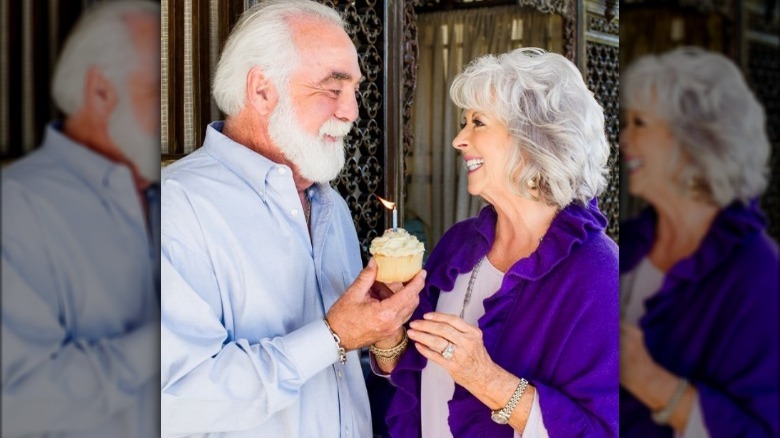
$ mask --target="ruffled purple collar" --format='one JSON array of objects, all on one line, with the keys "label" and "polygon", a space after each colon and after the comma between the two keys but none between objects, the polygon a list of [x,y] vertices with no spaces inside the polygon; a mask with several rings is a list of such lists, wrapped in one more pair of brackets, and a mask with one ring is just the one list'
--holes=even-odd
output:
[{"label": "ruffled purple collar", "polygon": [[[675,264],[668,272],[667,276],[688,280],[697,280],[705,277],[731,255],[738,246],[745,242],[749,236],[762,231],[767,226],[767,220],[755,199],[747,204],[735,201],[718,213],[696,252]],[[636,218],[621,224],[621,234],[620,268],[621,274],[631,270],[650,252],[655,236],[658,213],[651,207],[647,207]]]},{"label": "ruffled purple collar", "polygon": [[[572,203],[557,214],[537,250],[528,257],[520,260],[511,267],[506,275],[534,281],[542,278],[570,254],[573,248],[588,237],[589,232],[604,230],[607,224],[607,220],[598,209],[598,201],[594,198],[587,207]],[[455,280],[459,274],[470,272],[476,264],[489,250],[495,239],[497,214],[493,206],[489,205],[482,209],[477,218],[468,220],[455,226],[462,249],[454,254],[450,253],[445,255],[448,268],[434,271],[428,281],[442,291],[451,291]],[[440,261],[432,260],[429,264]]]}]

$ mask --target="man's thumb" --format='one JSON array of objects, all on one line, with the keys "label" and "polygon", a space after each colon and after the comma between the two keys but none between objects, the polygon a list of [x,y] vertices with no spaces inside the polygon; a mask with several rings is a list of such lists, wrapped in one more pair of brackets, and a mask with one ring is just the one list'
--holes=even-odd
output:
[{"label": "man's thumb", "polygon": [[376,279],[377,272],[377,268],[375,260],[371,258],[368,263],[366,267],[361,271],[355,281],[353,282],[352,286],[360,292],[367,293],[373,285]]}]

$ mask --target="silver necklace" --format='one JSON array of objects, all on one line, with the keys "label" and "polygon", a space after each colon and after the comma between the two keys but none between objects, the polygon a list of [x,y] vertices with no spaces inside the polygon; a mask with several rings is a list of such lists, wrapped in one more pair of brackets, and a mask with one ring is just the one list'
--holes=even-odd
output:
[{"label": "silver necklace", "polygon": [[480,259],[472,270],[471,274],[467,288],[466,294],[464,298],[462,310],[460,312],[459,316],[462,320],[464,317],[465,309],[469,302],[470,302],[473,291],[473,287],[480,268],[483,262],[487,256]]}]

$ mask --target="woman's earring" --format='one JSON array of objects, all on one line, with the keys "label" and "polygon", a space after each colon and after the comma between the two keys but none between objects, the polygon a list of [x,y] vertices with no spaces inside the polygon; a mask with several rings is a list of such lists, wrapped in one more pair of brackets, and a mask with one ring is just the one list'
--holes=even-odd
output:
[{"label": "woman's earring", "polygon": [[689,194],[693,199],[700,200],[705,200],[709,198],[710,192],[709,186],[707,182],[704,177],[700,174],[695,174],[688,179],[686,188]]},{"label": "woman's earring", "polygon": [[534,176],[534,177],[528,179],[526,183],[527,187],[531,190],[536,190],[538,187],[538,176]]}]

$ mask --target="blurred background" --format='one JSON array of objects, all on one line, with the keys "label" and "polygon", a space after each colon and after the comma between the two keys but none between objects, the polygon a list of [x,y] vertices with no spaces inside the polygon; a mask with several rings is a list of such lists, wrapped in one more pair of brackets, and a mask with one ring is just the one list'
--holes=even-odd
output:
[{"label": "blurred background", "polygon": [[[771,176],[768,189],[761,200],[762,208],[769,218],[769,232],[775,240],[780,240],[780,188],[777,180],[780,175],[778,155],[780,146],[780,4],[774,0],[625,0],[621,4],[620,45],[620,70],[626,69],[635,59],[645,54],[658,54],[680,46],[699,46],[725,55],[739,66],[749,85],[765,109],[768,135],[772,146],[771,165]],[[620,218],[624,220],[635,215],[644,205],[641,200],[630,195],[626,187],[625,169],[621,169]]]}]

